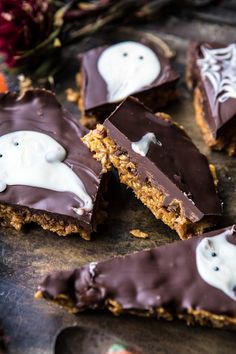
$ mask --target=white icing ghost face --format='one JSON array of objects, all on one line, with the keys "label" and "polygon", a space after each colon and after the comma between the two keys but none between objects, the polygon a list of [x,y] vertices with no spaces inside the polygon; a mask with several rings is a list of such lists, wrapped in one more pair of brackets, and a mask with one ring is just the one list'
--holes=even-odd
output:
[{"label": "white icing ghost face", "polygon": [[201,241],[197,247],[196,252],[196,260],[198,272],[205,282],[214,287],[219,289],[231,298],[236,301],[236,295],[234,290],[236,287],[236,246],[228,242],[226,238],[227,236],[232,234],[232,230],[227,230],[219,235],[210,238],[206,238]]},{"label": "white icing ghost face", "polygon": [[133,151],[142,156],[146,156],[149,150],[151,142],[152,143],[157,144],[160,146],[163,144],[158,140],[157,139],[154,133],[148,132],[150,133],[146,133],[140,140],[136,142],[132,142],[131,146]]},{"label": "white icing ghost face", "polygon": [[48,189],[51,190],[65,192],[70,192],[78,196],[79,200],[83,202],[84,207],[73,210],[81,215],[82,209],[88,211],[92,209],[92,201],[90,197],[87,193],[84,185],[80,178],[66,164],[62,162],[66,156],[66,151],[56,140],[45,134],[32,131],[18,131],[0,136],[0,192],[3,192],[7,187],[7,185],[23,185]]},{"label": "white icing ghost face", "polygon": [[160,74],[161,68],[159,60],[156,54],[148,47],[140,43],[130,41],[126,41],[111,46],[104,50],[99,59],[97,64],[99,73],[107,84],[108,98],[109,102],[116,102],[122,100],[131,94],[136,92],[148,85],[150,85],[158,76]]}]

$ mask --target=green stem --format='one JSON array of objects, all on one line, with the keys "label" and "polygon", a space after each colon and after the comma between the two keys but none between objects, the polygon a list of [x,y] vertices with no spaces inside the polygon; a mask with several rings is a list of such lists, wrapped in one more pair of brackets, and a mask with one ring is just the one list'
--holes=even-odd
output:
[{"label": "green stem", "polygon": [[69,45],[76,41],[78,39],[85,36],[86,35],[90,35],[97,31],[112,21],[119,18],[133,6],[138,7],[138,6],[135,1],[129,1],[123,0],[125,1],[121,1],[113,6],[107,11],[107,15],[103,17],[96,19],[98,20],[94,23],[90,23],[79,29],[71,33],[69,37],[69,33],[68,35],[68,39],[62,44],[65,45]]},{"label": "green stem", "polygon": [[32,55],[33,55],[42,49],[45,48],[50,45],[53,40],[58,37],[59,34],[61,30],[60,27],[50,34],[50,35],[47,39],[42,42],[37,46],[34,48],[30,50],[29,50],[20,56],[14,57],[18,60],[19,59],[24,59]]}]

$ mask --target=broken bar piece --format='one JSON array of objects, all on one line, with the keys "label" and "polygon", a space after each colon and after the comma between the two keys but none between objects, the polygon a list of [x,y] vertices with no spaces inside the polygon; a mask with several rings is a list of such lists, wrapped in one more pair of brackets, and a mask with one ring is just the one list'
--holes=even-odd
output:
[{"label": "broken bar piece", "polygon": [[188,52],[187,69],[186,74],[187,84],[190,89],[194,89],[194,104],[196,121],[201,130],[205,143],[211,148],[215,150],[226,150],[230,156],[236,155],[236,63],[236,44],[234,43],[224,46],[220,46],[215,44],[205,43],[200,44],[194,42],[190,44]]},{"label": "broken bar piece", "polygon": [[48,299],[60,304],[72,313],[76,313],[88,309],[100,309],[107,308],[116,315],[124,313],[168,319],[178,318],[184,320],[189,324],[198,323],[202,325],[211,325],[215,327],[236,326],[236,237],[235,226],[201,235],[184,241],[179,241],[152,249],[139,252],[130,255],[117,257],[106,261],[88,264],[72,271],[57,272],[47,275],[38,288],[35,297]]},{"label": "broken bar piece", "polygon": [[179,76],[172,68],[169,61],[158,46],[154,46],[145,42],[124,41],[108,46],[104,46],[96,48],[82,54],[81,59],[81,71],[77,78],[78,84],[81,89],[79,104],[82,114],[81,122],[88,127],[94,127],[97,121],[102,122],[115,108],[122,100],[131,94],[138,98],[144,103],[153,111],[155,111],[166,104],[170,100],[176,98],[176,86]]},{"label": "broken bar piece", "polygon": [[0,218],[2,226],[10,226],[20,230],[24,224],[32,222],[37,223],[45,229],[55,232],[59,235],[65,235],[78,232],[84,239],[89,239],[91,232],[96,230],[96,225],[104,219],[104,204],[102,193],[106,176],[101,176],[101,165],[93,159],[92,155],[88,148],[82,143],[81,138],[88,131],[83,127],[77,124],[71,114],[65,110],[57,100],[54,94],[47,90],[28,90],[24,95],[20,96],[14,93],[8,93],[0,96]]},{"label": "broken bar piece", "polygon": [[[157,219],[161,220],[177,232],[182,239],[187,238],[192,235],[202,233],[216,222],[221,213],[221,205],[215,188],[214,181],[207,158],[201,154],[182,128],[175,123],[164,113],[153,114],[135,98],[127,98],[105,121],[103,125],[97,125],[96,129],[92,131],[82,139],[94,154],[94,157],[102,163],[104,171],[110,170],[114,166],[118,171],[121,182],[129,186],[140,200],[150,209]],[[214,166],[210,167],[214,173]]]}]

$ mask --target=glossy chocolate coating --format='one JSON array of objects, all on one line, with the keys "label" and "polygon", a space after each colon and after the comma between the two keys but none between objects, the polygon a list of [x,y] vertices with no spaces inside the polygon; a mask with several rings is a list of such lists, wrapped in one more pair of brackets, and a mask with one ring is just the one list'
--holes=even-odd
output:
[{"label": "glossy chocolate coating", "polygon": [[[83,105],[86,113],[90,114],[95,114],[99,116],[102,116],[110,114],[119,102],[115,103],[109,103],[107,97],[107,87],[105,82],[98,71],[97,64],[99,57],[108,46],[102,46],[83,53],[81,57],[82,86]],[[162,102],[158,98],[159,94],[165,90],[167,95],[173,92],[179,76],[177,72],[173,70],[168,59],[155,47],[143,41],[143,44],[151,48],[156,54],[160,62],[161,67],[161,71],[157,78],[148,86],[133,94],[133,96],[137,97],[151,109],[155,111],[159,106],[163,106]]]},{"label": "glossy chocolate coating", "polygon": [[[214,89],[208,78],[204,77],[204,76],[201,72],[201,66],[198,62],[198,60],[203,58],[203,54],[202,49],[205,48],[213,49],[224,48],[225,46],[213,43],[196,43],[194,42],[190,45],[188,59],[188,64],[191,74],[193,81],[194,86],[198,85],[201,91],[203,97],[203,101],[202,101],[204,117],[207,122],[213,137],[217,139],[226,134],[230,136],[235,132],[236,126],[236,98],[230,98],[224,102],[220,102],[218,97],[215,99]],[[223,60],[220,64],[222,71],[223,65]]]},{"label": "glossy chocolate coating", "polygon": [[[29,90],[21,98],[13,93],[9,93],[0,97],[0,136],[8,133],[21,130],[30,130],[47,134],[58,142],[66,149],[67,155],[64,161],[79,176],[83,182],[87,192],[91,197],[94,205],[95,204],[101,181],[101,167],[99,163],[93,159],[92,155],[86,146],[82,143],[81,137],[88,132],[84,127],[80,126],[71,115],[70,113],[65,110],[57,100],[54,94],[45,90]],[[72,207],[78,208],[84,205],[79,201],[77,196],[69,192],[61,192],[28,186],[16,185],[7,186],[5,191],[0,193],[0,203],[9,205],[19,208],[23,206],[30,208],[36,213],[41,212],[46,212],[53,213],[55,218],[62,219],[71,220],[81,226],[88,231],[92,231],[93,211],[89,212],[85,212],[82,216],[77,215],[72,209]]]},{"label": "glossy chocolate coating", "polygon": [[[166,195],[165,204],[166,208],[175,199],[181,201],[184,212],[187,218],[194,222],[201,220],[205,216],[215,216],[221,214],[221,209],[220,202],[215,189],[213,178],[209,169],[209,164],[207,158],[201,154],[183,129],[182,129],[170,120],[165,120],[158,114],[154,115],[136,99],[128,97],[104,123],[108,136],[114,140],[120,150],[127,152],[130,159],[136,166],[138,176],[142,182],[149,181]],[[162,144],[155,144],[151,143],[148,153],[145,157],[141,156],[133,151],[131,146],[132,142],[138,141],[148,132],[154,133],[157,140]]]},{"label": "glossy chocolate coating", "polygon": [[[81,310],[99,308],[104,308],[106,299],[111,299],[119,304],[124,312],[133,311],[139,313],[145,311],[151,312],[158,307],[162,307],[172,313],[186,313],[188,309],[204,310],[214,314],[236,316],[236,302],[219,289],[211,286],[202,279],[198,272],[196,264],[196,248],[203,238],[219,235],[224,230],[216,230],[188,240],[176,242],[153,249],[139,252],[126,256],[114,258],[110,260],[98,263],[91,272],[91,265],[87,265],[69,272],[58,272],[50,274],[44,279],[39,288],[46,298],[54,299],[60,294],[68,294],[74,302],[77,309]],[[231,233],[226,240],[236,245],[236,236],[235,227],[230,227]]]}]

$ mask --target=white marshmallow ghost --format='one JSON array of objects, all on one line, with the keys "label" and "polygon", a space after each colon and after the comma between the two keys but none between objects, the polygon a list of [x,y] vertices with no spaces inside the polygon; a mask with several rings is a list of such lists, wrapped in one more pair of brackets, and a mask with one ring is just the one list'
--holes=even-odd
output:
[{"label": "white marshmallow ghost", "polygon": [[227,236],[232,234],[232,230],[226,230],[226,231],[216,236],[208,238],[204,238],[197,247],[196,252],[196,260],[198,272],[205,282],[214,287],[219,289],[231,298],[236,301],[236,292],[235,294],[236,286],[236,246],[231,243],[227,241]]},{"label": "white marshmallow ghost", "polygon": [[92,209],[92,201],[86,190],[84,185],[80,178],[75,174],[69,166],[62,162],[66,156],[66,150],[55,140],[46,134],[33,131],[18,131],[0,136],[0,192],[3,192],[7,187],[7,185],[23,185],[42,188],[63,192],[70,192],[76,195],[83,204],[82,208],[75,209],[74,211],[81,215],[84,210],[89,211]]},{"label": "white marshmallow ghost", "polygon": [[104,50],[99,58],[97,66],[99,73],[106,82],[109,102],[116,102],[122,100],[131,94],[136,92],[148,85],[149,85],[159,76],[161,69],[160,62],[156,54],[148,47],[140,43],[130,41],[126,41],[111,46]]},{"label": "white marshmallow ghost", "polygon": [[148,133],[146,133],[140,140],[136,142],[132,142],[131,146],[133,151],[142,156],[146,156],[149,150],[151,142],[152,143],[157,144],[160,146],[163,144],[158,140],[156,138],[155,134],[150,132]]}]

